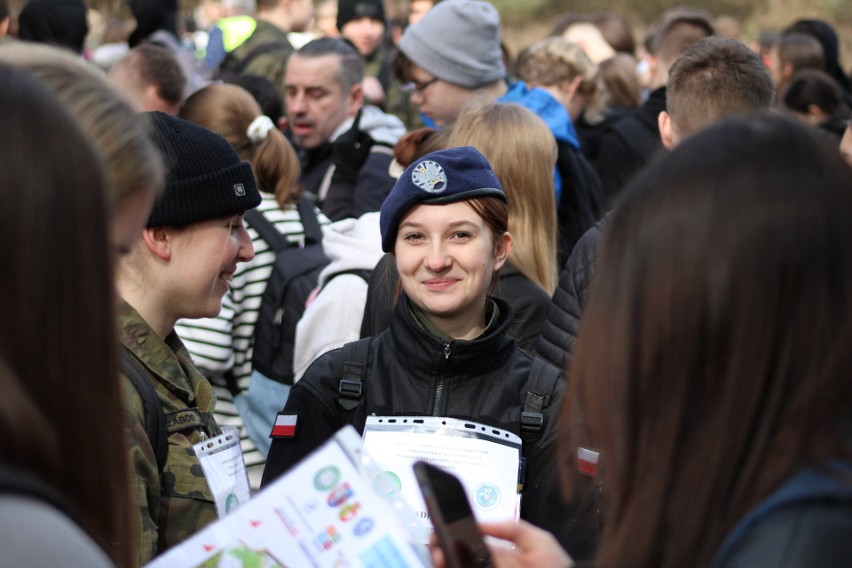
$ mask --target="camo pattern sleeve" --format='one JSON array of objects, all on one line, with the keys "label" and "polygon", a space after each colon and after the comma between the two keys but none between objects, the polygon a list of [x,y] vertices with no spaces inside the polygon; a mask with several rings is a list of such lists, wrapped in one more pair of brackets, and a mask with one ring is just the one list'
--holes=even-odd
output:
[{"label": "camo pattern sleeve", "polygon": [[144,422],[145,416],[142,399],[128,379],[124,379],[125,407],[130,425],[130,455],[135,495],[139,510],[139,520],[136,524],[139,538],[139,565],[143,564],[192,535],[217,518],[215,502],[192,446],[222,432],[211,415],[217,400],[211,385],[195,368],[185,348],[174,332],[161,340],[132,308],[127,306],[120,312],[119,321],[122,332],[122,342],[141,363],[163,408],[168,434],[168,456],[163,472],[159,473],[154,451],[156,441],[149,440]]}]

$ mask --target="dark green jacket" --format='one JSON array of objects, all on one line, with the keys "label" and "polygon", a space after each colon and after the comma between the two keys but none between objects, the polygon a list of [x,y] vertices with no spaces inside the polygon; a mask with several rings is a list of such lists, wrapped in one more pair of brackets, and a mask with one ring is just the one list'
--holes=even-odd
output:
[{"label": "dark green jacket", "polygon": [[[243,75],[249,74],[262,76],[272,81],[279,90],[283,101],[284,95],[284,79],[286,63],[294,48],[287,38],[287,34],[275,25],[258,19],[256,29],[247,40],[233,50],[232,55],[238,61],[242,61],[247,57],[251,56],[251,59],[239,73]],[[255,56],[251,55],[257,48],[276,45],[278,46]]]},{"label": "dark green jacket", "polygon": [[[168,432],[168,457],[163,473],[159,473],[152,442],[146,434],[143,400],[128,378],[122,377],[123,406],[129,423],[130,453],[133,490],[138,503],[140,523],[136,525],[139,542],[139,565],[144,564],[158,554],[184,540],[217,518],[215,502],[192,446],[221,432],[212,415],[216,400],[211,384],[195,368],[186,349],[174,331],[163,341],[130,305],[124,303],[118,311],[121,341],[139,361],[149,376],[164,410]],[[197,409],[197,413],[186,411],[191,408]]]}]

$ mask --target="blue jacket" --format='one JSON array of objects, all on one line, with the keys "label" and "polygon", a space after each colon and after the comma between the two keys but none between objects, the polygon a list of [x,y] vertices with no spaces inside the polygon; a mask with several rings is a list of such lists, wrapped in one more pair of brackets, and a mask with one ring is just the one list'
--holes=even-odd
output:
[{"label": "blue jacket", "polygon": [[[529,109],[542,119],[549,128],[558,142],[565,142],[579,150],[580,144],[578,136],[570,116],[564,106],[560,103],[548,92],[539,88],[529,88],[523,81],[517,81],[509,87],[507,92],[496,101],[502,103],[515,103]],[[554,173],[554,185],[557,203],[560,203],[562,184],[561,176],[555,168]]]}]

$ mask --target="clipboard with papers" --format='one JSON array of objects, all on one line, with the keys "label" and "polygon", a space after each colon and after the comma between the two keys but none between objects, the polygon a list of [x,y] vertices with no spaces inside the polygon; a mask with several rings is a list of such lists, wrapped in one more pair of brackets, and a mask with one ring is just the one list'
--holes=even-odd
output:
[{"label": "clipboard with papers", "polygon": [[366,451],[384,472],[386,490],[401,495],[422,521],[427,535],[431,528],[425,504],[412,469],[414,461],[425,460],[456,475],[461,480],[478,522],[516,520],[520,517],[521,490],[524,474],[522,451],[522,440],[515,433],[471,421],[441,417],[411,416],[368,416],[363,436]]}]

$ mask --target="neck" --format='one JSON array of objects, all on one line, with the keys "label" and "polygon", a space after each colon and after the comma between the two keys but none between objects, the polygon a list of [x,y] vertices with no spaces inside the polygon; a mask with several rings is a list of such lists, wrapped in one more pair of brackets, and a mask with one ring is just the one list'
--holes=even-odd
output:
[{"label": "neck", "polygon": [[131,283],[126,275],[120,275],[116,282],[119,296],[136,310],[145,321],[160,338],[164,339],[174,328],[177,318],[164,315],[166,311],[163,305],[152,292],[151,287],[145,286],[140,277]]},{"label": "neck", "polygon": [[486,301],[484,297],[480,309],[473,315],[464,314],[460,316],[449,318],[443,318],[433,314],[429,316],[412,303],[412,308],[415,312],[415,317],[429,332],[444,338],[449,338],[459,340],[472,340],[480,336],[487,329],[486,314]]}]

